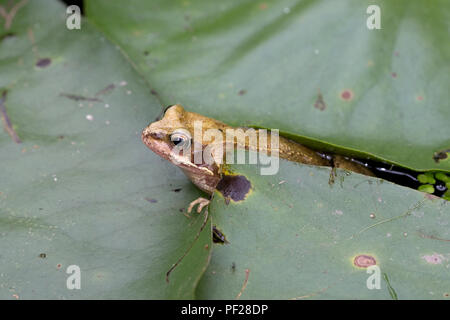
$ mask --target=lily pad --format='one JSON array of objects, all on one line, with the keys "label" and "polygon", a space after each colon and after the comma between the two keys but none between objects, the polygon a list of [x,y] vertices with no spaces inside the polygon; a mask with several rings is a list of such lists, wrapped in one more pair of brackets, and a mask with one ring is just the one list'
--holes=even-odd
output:
[{"label": "lily pad", "polygon": [[[450,48],[448,37],[450,5],[444,0],[427,3],[419,0],[387,1],[357,0],[326,1],[322,0],[308,1],[299,0],[269,1],[237,0],[217,3],[206,0],[194,1],[130,1],[125,4],[104,0],[86,1],[86,13],[89,19],[126,53],[136,68],[147,79],[162,102],[167,105],[180,103],[189,109],[234,125],[251,125],[277,129],[308,145],[358,156],[375,158],[420,171],[433,170],[450,171],[450,162],[446,152],[450,147],[450,116],[448,83]],[[369,29],[366,24],[371,15],[366,12],[370,5],[377,5],[380,9],[381,29]],[[435,155],[446,155],[443,160]]]},{"label": "lily pad", "polygon": [[[168,284],[165,279],[167,271],[191,245],[205,219],[203,215],[184,216],[187,204],[201,194],[178,170],[149,151],[140,140],[140,131],[160,113],[161,107],[145,82],[116,48],[86,20],[81,21],[81,30],[68,30],[65,23],[66,9],[58,1],[29,1],[18,10],[8,30],[1,22],[0,34],[9,35],[0,39],[0,97],[4,91],[2,119],[9,119],[10,129],[0,131],[0,247],[0,299],[22,299],[193,298],[196,285],[208,262],[211,245],[209,221],[183,262],[173,271]],[[81,289],[69,289],[66,284],[71,274],[66,273],[71,265],[79,266]],[[20,144],[7,133],[12,130],[19,136]],[[10,13],[10,1],[0,1]]]},{"label": "lily pad", "polygon": [[[329,169],[305,166],[282,161],[278,176],[259,176],[257,167],[230,166],[234,174],[245,176],[251,184],[250,193],[227,202],[218,190],[215,195],[208,216],[185,213],[189,202],[202,195],[176,167],[152,153],[140,140],[140,131],[160,113],[163,105],[176,104],[232,124],[278,128],[294,139],[325,149],[379,158],[417,169],[450,171],[450,165],[445,156],[449,146],[447,93],[449,45],[446,38],[448,7],[440,0],[426,6],[417,1],[377,1],[382,10],[382,30],[367,30],[366,23],[368,2],[345,0],[331,4],[324,1],[282,1],[278,2],[230,1],[217,4],[209,1],[131,1],[126,4],[108,1],[86,1],[86,18],[81,19],[81,30],[66,29],[66,7],[57,1],[0,1],[6,12],[16,13],[0,23],[0,110],[3,129],[0,133],[0,263],[0,298],[21,299],[92,299],[115,298],[164,299],[223,298],[443,298],[448,294],[448,203],[419,192],[355,174],[347,176],[342,172],[333,187],[328,185]],[[355,268],[355,257],[360,265],[375,262],[381,271],[381,290],[368,290],[366,267]],[[70,266],[79,266],[81,290],[68,288]],[[212,245],[213,224],[229,243]]]},{"label": "lily pad", "polygon": [[230,165],[229,169],[234,176],[241,176],[250,181],[251,190],[243,201],[227,200],[220,191],[216,191],[210,209],[213,214],[213,224],[223,235],[228,243],[215,243],[211,262],[198,287],[197,296],[204,299],[426,299],[446,299],[449,295],[450,281],[448,275],[450,264],[450,253],[448,249],[450,214],[449,202],[428,196],[423,193],[374,178],[338,170],[338,178],[334,184],[328,185],[330,169],[303,165],[281,160],[279,174],[270,176],[262,176],[257,165]]}]

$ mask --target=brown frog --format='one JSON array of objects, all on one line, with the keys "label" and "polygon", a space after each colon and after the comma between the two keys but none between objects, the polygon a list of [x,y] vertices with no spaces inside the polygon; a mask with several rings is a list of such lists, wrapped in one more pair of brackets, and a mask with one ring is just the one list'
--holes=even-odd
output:
[{"label": "brown frog", "polygon": [[[244,149],[271,154],[275,151],[280,158],[311,165],[326,166],[331,166],[348,170],[367,175],[373,176],[372,172],[363,166],[353,162],[342,156],[338,155],[328,156],[317,152],[293,141],[280,136],[278,142],[276,150],[271,150],[271,134],[267,138],[267,143],[262,145],[253,143],[248,139],[240,140],[235,138],[229,139],[225,132],[230,129],[237,129],[214,119],[206,117],[196,113],[185,111],[183,107],[177,104],[167,108],[161,120],[149,124],[142,132],[142,141],[153,151],[160,156],[178,166],[195,185],[208,194],[212,194],[221,178],[222,161],[225,155],[224,151],[224,145],[231,145],[239,149]],[[208,199],[200,198],[192,201],[188,208],[189,213],[196,204],[198,213],[209,203]],[[222,137],[210,136],[205,138],[204,133],[211,129],[219,133]],[[212,161],[205,161],[202,156],[197,157],[200,153],[211,154]],[[240,128],[244,133],[248,130],[253,130],[257,138],[260,132],[251,128]],[[196,136],[196,122],[201,124],[200,132]],[[181,149],[188,152],[181,153]],[[200,135],[201,139],[196,140]]]}]

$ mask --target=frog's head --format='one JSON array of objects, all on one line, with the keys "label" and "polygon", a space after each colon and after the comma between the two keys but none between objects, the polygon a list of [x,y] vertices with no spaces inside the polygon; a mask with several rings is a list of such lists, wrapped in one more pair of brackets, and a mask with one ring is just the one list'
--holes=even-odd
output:
[{"label": "frog's head", "polygon": [[[163,158],[168,160],[182,169],[188,171],[210,175],[214,174],[215,168],[214,164],[196,163],[194,153],[196,149],[203,151],[210,141],[194,141],[194,125],[201,123],[201,134],[198,136],[203,137],[203,131],[210,129],[215,129],[222,130],[227,126],[219,121],[194,113],[185,111],[181,105],[173,105],[166,109],[161,120],[149,124],[142,132],[142,140],[150,149]],[[199,148],[194,148],[196,144]]]}]

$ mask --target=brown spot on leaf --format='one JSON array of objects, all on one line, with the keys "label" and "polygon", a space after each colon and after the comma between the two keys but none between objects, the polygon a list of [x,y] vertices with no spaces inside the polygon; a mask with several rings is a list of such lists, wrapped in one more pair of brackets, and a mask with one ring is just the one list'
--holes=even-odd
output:
[{"label": "brown spot on leaf", "polygon": [[81,95],[65,93],[60,93],[60,97],[61,96],[65,97],[71,100],[78,101],[89,101],[96,102],[100,102],[103,101],[97,98],[87,97]]},{"label": "brown spot on leaf", "polygon": [[238,95],[242,95],[246,94],[247,91],[243,89],[239,91],[238,94]]},{"label": "brown spot on leaf", "polygon": [[40,59],[36,62],[36,66],[42,68],[44,68],[50,65],[51,63],[51,59],[49,58],[42,58]]},{"label": "brown spot on leaf", "polygon": [[448,159],[448,153],[450,153],[450,149],[446,149],[446,150],[439,151],[434,153],[433,156],[433,160],[437,163],[438,163],[442,160]]},{"label": "brown spot on leaf", "polygon": [[239,175],[224,175],[217,185],[217,190],[222,193],[223,196],[230,199],[234,201],[240,201],[244,200],[249,191],[250,191],[251,185],[250,181],[246,177]]},{"label": "brown spot on leaf", "polygon": [[340,96],[341,96],[342,99],[348,101],[352,100],[353,96],[353,92],[351,90],[345,89],[347,90],[342,91]]},{"label": "brown spot on leaf", "polygon": [[427,263],[432,264],[443,264],[441,263],[447,260],[442,254],[435,253],[431,255],[426,255],[422,257]]},{"label": "brown spot on leaf", "polygon": [[0,117],[2,120],[4,127],[4,128],[9,135],[10,135],[14,142],[19,143],[21,143],[21,140],[14,129],[11,121],[8,116],[5,103],[6,103],[7,91],[8,90],[4,90],[1,95],[0,98]]},{"label": "brown spot on leaf", "polygon": [[377,264],[375,258],[371,256],[367,255],[359,255],[354,258],[354,265],[358,267],[365,268],[369,267],[370,266],[375,265]]},{"label": "brown spot on leaf", "polygon": [[[422,237],[422,238],[441,241],[448,242],[450,242],[450,239],[448,239],[440,237],[433,235],[426,234],[420,231],[417,231],[418,235]],[[438,197],[433,195],[434,199],[441,199]]]},{"label": "brown spot on leaf", "polygon": [[391,75],[394,79],[395,78],[397,77],[397,73],[396,72],[392,72]]},{"label": "brown spot on leaf", "polygon": [[110,84],[104,88],[96,93],[95,96],[97,96],[105,94],[110,92],[116,88],[116,85],[114,84]]},{"label": "brown spot on leaf", "polygon": [[176,188],[171,190],[174,192],[179,192],[183,189],[181,188]]},{"label": "brown spot on leaf", "polygon": [[145,200],[151,203],[157,203],[157,200],[152,198],[146,197],[145,196]]},{"label": "brown spot on leaf", "polygon": [[322,111],[326,109],[326,105],[323,99],[323,97],[321,93],[319,93],[316,101],[314,105],[315,108],[320,110]]}]

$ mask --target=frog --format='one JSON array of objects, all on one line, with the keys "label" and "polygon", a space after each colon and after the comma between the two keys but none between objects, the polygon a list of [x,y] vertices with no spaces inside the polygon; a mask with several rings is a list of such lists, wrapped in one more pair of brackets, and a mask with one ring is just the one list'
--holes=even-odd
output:
[{"label": "frog", "polygon": [[[269,135],[267,144],[257,145],[250,143],[249,139],[239,140],[234,138],[230,140],[225,133],[229,130],[241,129],[245,132],[254,128],[244,127],[234,127],[212,118],[193,112],[187,111],[181,104],[176,104],[167,107],[160,118],[151,123],[143,129],[141,136],[143,143],[156,154],[172,163],[183,171],[186,176],[201,190],[211,196],[214,192],[221,179],[225,154],[225,148],[218,148],[224,144],[231,145],[238,149],[252,150],[257,152],[274,153],[281,158],[286,160],[309,165],[339,168],[370,176],[375,176],[369,169],[358,163],[353,162],[347,157],[340,155],[329,155],[309,148],[297,142],[282,136],[277,136],[278,142],[276,150],[271,149],[271,135]],[[198,214],[210,203],[210,199],[200,197],[189,204],[187,211],[189,214],[196,205]],[[209,162],[201,161],[195,161],[197,152],[205,152],[214,153]],[[209,130],[213,130],[223,135],[221,140],[214,137],[204,139],[203,133]],[[195,140],[195,123],[201,123],[200,141]],[[180,147],[187,147],[188,152],[180,154]]]}]

